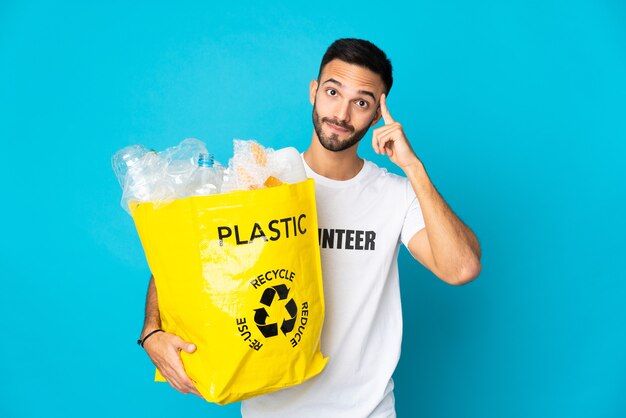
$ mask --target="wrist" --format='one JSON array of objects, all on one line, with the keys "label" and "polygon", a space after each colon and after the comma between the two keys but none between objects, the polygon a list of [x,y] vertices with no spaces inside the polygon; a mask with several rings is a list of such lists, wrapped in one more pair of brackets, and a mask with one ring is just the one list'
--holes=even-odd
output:
[{"label": "wrist", "polygon": [[419,158],[415,157],[411,162],[401,167],[407,177],[418,174],[423,171],[426,171],[422,162]]},{"label": "wrist", "polygon": [[157,328],[149,331],[144,334],[142,332],[142,336],[135,342],[142,347],[144,347],[144,343],[150,338],[154,336],[156,334],[160,332],[164,332],[165,331],[159,328]]},{"label": "wrist", "polygon": [[151,319],[149,320],[144,320],[143,328],[142,329],[140,334],[140,338],[144,338],[147,334],[156,329],[160,329],[161,327],[161,321],[159,320]]}]

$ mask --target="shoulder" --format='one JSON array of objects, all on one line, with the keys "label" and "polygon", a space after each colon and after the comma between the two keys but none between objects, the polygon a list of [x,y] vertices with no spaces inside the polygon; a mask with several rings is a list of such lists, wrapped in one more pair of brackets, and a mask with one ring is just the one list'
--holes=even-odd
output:
[{"label": "shoulder", "polygon": [[406,177],[389,172],[387,168],[379,166],[373,162],[368,160],[364,160],[366,165],[368,165],[368,170],[372,179],[384,182],[384,183],[390,187],[406,188],[409,183],[409,181]]},{"label": "shoulder", "polygon": [[380,167],[369,160],[365,160],[365,164],[369,164],[369,171],[371,180],[371,184],[376,184],[378,191],[388,199],[390,199],[402,208],[406,208],[413,204],[417,201],[415,193],[411,184],[408,178],[404,176],[389,172],[386,168]]}]

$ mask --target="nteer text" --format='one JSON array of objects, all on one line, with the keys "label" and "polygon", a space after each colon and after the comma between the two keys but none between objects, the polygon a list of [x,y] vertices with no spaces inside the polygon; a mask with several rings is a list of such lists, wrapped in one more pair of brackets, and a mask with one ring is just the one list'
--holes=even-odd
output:
[{"label": "nteer text", "polygon": [[319,228],[318,235],[320,248],[335,249],[358,250],[369,250],[374,251],[375,247],[376,231],[370,231],[346,229],[331,229]]}]

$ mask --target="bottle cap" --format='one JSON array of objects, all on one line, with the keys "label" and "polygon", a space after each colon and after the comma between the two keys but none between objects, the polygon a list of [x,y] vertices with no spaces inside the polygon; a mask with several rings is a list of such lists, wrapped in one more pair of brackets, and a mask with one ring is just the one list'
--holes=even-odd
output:
[{"label": "bottle cap", "polygon": [[214,163],[214,158],[213,154],[209,153],[201,153],[200,155],[199,153],[198,165],[201,167],[213,167]]}]

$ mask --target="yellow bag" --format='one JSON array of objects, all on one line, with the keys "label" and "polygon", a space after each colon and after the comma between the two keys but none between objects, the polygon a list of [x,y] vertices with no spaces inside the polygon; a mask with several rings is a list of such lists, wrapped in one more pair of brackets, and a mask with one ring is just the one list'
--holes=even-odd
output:
[{"label": "yellow bag", "polygon": [[[131,210],[156,286],[163,329],[195,344],[198,350],[191,354],[181,352],[184,368],[206,401],[225,404],[298,384],[322,371],[327,361],[320,352],[320,337],[324,314],[324,306],[316,208],[313,179],[299,183],[256,190],[184,198],[156,208],[152,203],[130,204]],[[165,381],[157,370],[155,380]]]}]

